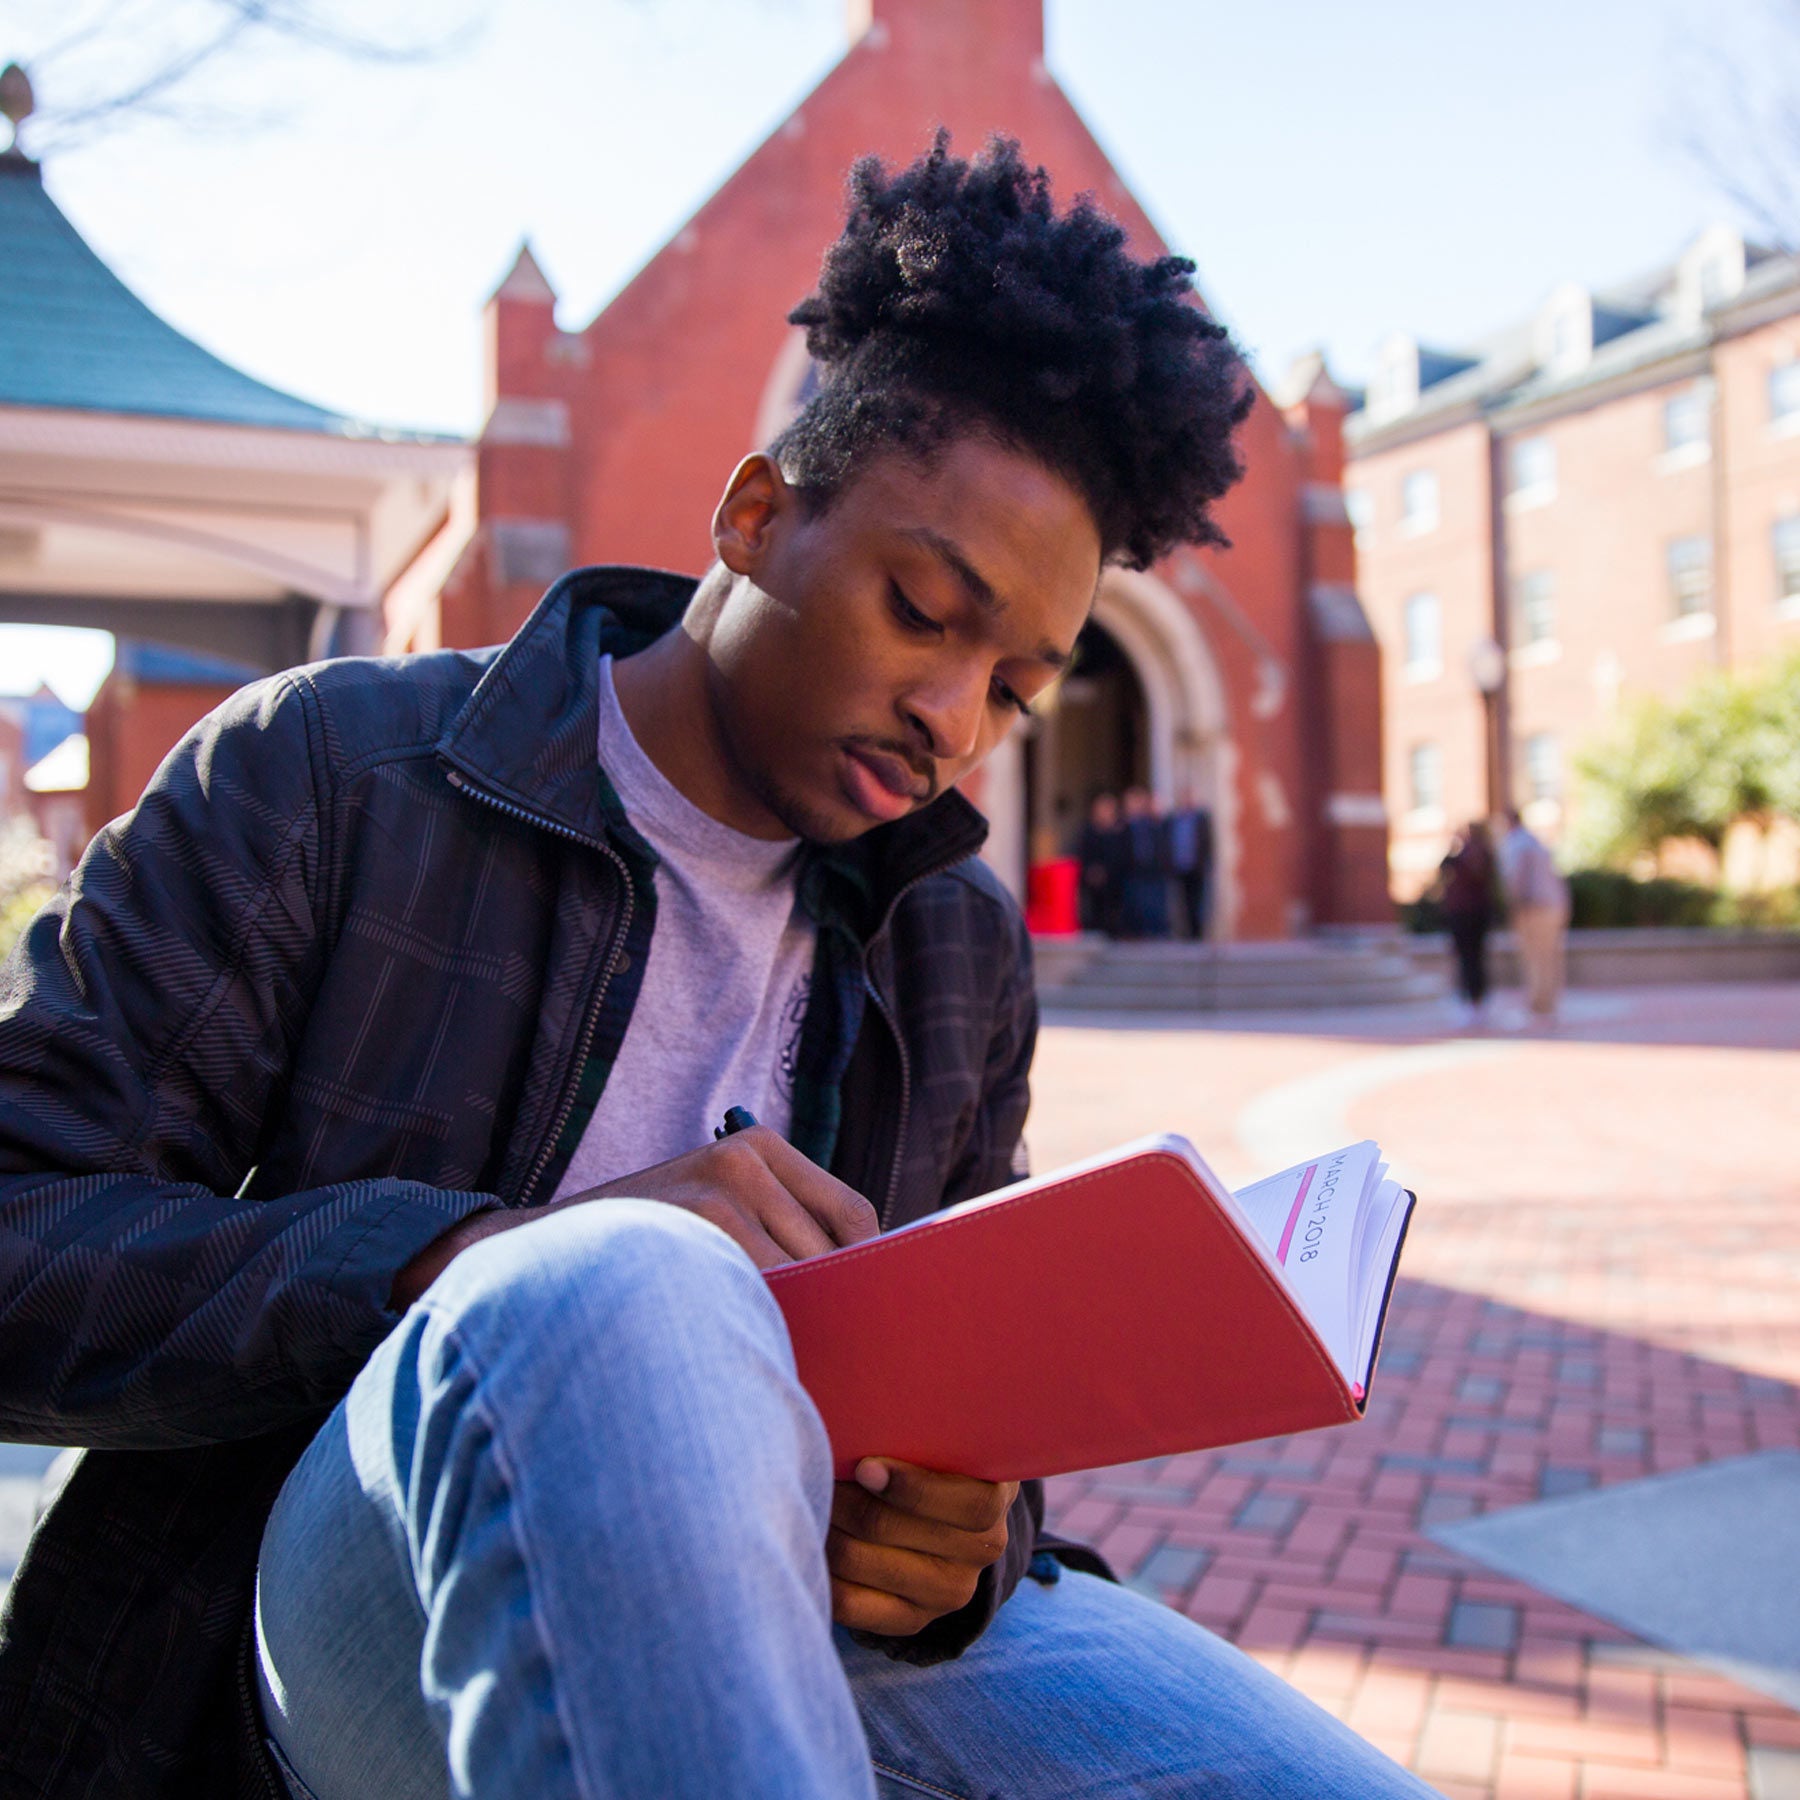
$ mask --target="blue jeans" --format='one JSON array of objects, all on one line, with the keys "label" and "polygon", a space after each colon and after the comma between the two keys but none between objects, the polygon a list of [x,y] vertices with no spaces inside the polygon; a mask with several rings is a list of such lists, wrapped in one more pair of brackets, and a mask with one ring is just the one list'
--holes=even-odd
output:
[{"label": "blue jeans", "polygon": [[795,1373],[781,1315],[749,1258],[709,1222],[654,1202],[612,1201],[578,1206],[486,1240],[459,1257],[378,1350],[285,1484],[263,1538],[256,1599],[261,1701],[269,1739],[297,1800],[641,1796],[646,1800],[872,1800],[872,1796],[1331,1796],[1337,1800],[1431,1792],[1245,1656],[1154,1601],[1080,1573],[1023,1582],[985,1635],[958,1660],[917,1668],[858,1645],[832,1623],[823,1550],[833,1487],[826,1434]]}]

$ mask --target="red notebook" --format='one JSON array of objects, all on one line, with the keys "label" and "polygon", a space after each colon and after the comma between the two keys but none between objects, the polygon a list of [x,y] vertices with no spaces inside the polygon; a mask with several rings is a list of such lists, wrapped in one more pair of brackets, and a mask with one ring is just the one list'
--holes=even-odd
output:
[{"label": "red notebook", "polygon": [[823,1413],[840,1479],[871,1453],[993,1481],[1045,1476],[1350,1422],[1361,1417],[1414,1196],[1389,1178],[1374,1143],[1348,1146],[1231,1194],[1183,1138],[1154,1137],[931,1216],[866,1243],[766,1271],[787,1320],[802,1382]]}]

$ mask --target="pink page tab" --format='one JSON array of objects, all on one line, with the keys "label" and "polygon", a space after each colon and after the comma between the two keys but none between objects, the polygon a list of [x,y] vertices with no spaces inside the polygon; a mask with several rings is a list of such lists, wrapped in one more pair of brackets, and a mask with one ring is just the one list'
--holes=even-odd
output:
[{"label": "pink page tab", "polygon": [[1285,1267],[1292,1237],[1318,1164],[1307,1165],[1303,1173],[1280,1239],[1277,1255],[1278,1263]]}]

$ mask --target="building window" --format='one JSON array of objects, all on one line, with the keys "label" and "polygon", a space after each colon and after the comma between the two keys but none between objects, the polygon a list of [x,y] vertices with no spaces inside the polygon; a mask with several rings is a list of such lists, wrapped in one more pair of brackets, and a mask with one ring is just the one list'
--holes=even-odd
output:
[{"label": "building window", "polygon": [[1776,578],[1776,601],[1783,613],[1800,612],[1800,514],[1777,520],[1772,533]]},{"label": "building window", "polygon": [[1771,423],[1778,427],[1794,428],[1800,425],[1800,358],[1778,366],[1771,370],[1768,379],[1768,392]]},{"label": "building window", "polygon": [[1413,745],[1408,754],[1408,773],[1410,808],[1415,813],[1440,813],[1443,805],[1442,764],[1441,747],[1433,741]]},{"label": "building window", "polygon": [[1406,600],[1403,611],[1404,671],[1408,679],[1416,681],[1436,677],[1443,672],[1442,641],[1442,611],[1438,596],[1430,593],[1418,593]]},{"label": "building window", "polygon": [[1711,586],[1712,564],[1710,539],[1704,536],[1690,536],[1672,540],[1667,545],[1666,558],[1672,613],[1677,619],[1710,613],[1712,604]]},{"label": "building window", "polygon": [[1663,408],[1663,449],[1670,453],[1686,452],[1691,455],[1708,445],[1708,394],[1701,384],[1697,383],[1666,399]]},{"label": "building window", "polygon": [[1367,490],[1358,488],[1346,488],[1344,492],[1345,511],[1353,530],[1356,543],[1360,546],[1367,544],[1374,522],[1374,510],[1372,497]]},{"label": "building window", "polygon": [[1533,801],[1555,800],[1560,796],[1562,784],[1562,767],[1559,743],[1555,735],[1548,732],[1537,732],[1525,738],[1523,748],[1525,783],[1528,798]]},{"label": "building window", "polygon": [[1539,570],[1520,575],[1514,580],[1512,590],[1512,614],[1513,648],[1521,648],[1553,641],[1556,637],[1554,577],[1551,571]]},{"label": "building window", "polygon": [[1439,491],[1436,474],[1428,470],[1416,470],[1407,475],[1402,484],[1402,528],[1408,532],[1421,533],[1434,529],[1439,521]]},{"label": "building window", "polygon": [[1508,492],[1510,496],[1546,500],[1555,496],[1557,465],[1555,445],[1548,438],[1534,437],[1514,441],[1508,451]]}]

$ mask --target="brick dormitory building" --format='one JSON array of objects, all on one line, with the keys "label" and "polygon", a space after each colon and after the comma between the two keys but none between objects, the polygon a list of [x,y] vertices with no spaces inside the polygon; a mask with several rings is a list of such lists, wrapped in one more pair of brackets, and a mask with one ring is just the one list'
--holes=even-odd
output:
[{"label": "brick dormitory building", "polygon": [[1613,728],[1633,695],[1675,696],[1706,670],[1747,668],[1800,643],[1800,259],[1759,250],[1728,226],[1700,233],[1674,263],[1614,289],[1556,288],[1537,313],[1476,346],[1447,351],[1398,333],[1382,346],[1376,378],[1347,425],[1346,495],[1356,526],[1358,589],[1383,649],[1384,785],[1392,816],[1391,863],[1395,893],[1408,898],[1429,882],[1453,830],[1468,818],[1515,804],[1554,841],[1568,825],[1574,759]]},{"label": "brick dormitory building", "polygon": [[[0,489],[0,525],[17,524],[19,555],[0,538],[0,615],[154,631],[157,616],[181,626],[185,673],[201,644],[265,668],[321,648],[406,650],[491,643],[508,636],[557,573],[580,563],[626,560],[699,573],[709,554],[706,526],[729,469],[791,418],[813,379],[801,334],[784,319],[816,282],[822,250],[841,230],[847,168],[865,152],[910,161],[942,122],[965,153],[1002,131],[1048,168],[1061,198],[1091,191],[1146,257],[1166,248],[1045,65],[1042,0],[851,0],[846,56],[590,324],[566,331],[541,266],[526,248],[488,304],[486,412],[466,475],[455,446],[363,428],[250,381],[177,335],[126,292],[50,202],[36,167],[14,158],[0,192],[0,254],[28,250],[49,286],[76,284],[91,300],[83,330],[46,331],[17,286],[0,326],[28,341],[23,361],[0,340]],[[1065,852],[1093,794],[1143,782],[1167,803],[1190,791],[1212,810],[1216,847],[1212,922],[1220,938],[1269,939],[1388,919],[1377,650],[1354,587],[1351,534],[1340,485],[1346,398],[1315,358],[1296,370],[1280,402],[1262,394],[1240,437],[1249,475],[1218,510],[1232,549],[1176,552],[1145,573],[1109,572],[1072,673],[1043,717],[1015,733],[970,784],[993,826],[988,855],[1021,893],[1031,864]],[[133,652],[95,714],[134,772],[217,695],[202,682],[151,692],[156,659]],[[305,532],[271,544],[268,480],[307,481]],[[133,463],[130,507],[101,499],[119,487],[92,458],[151,455],[159,448],[177,460],[162,472]],[[7,455],[15,440],[70,446],[66,461],[33,467]],[[130,800],[114,782],[94,797],[102,818]],[[7,367],[32,368],[22,392],[7,392]]]}]

